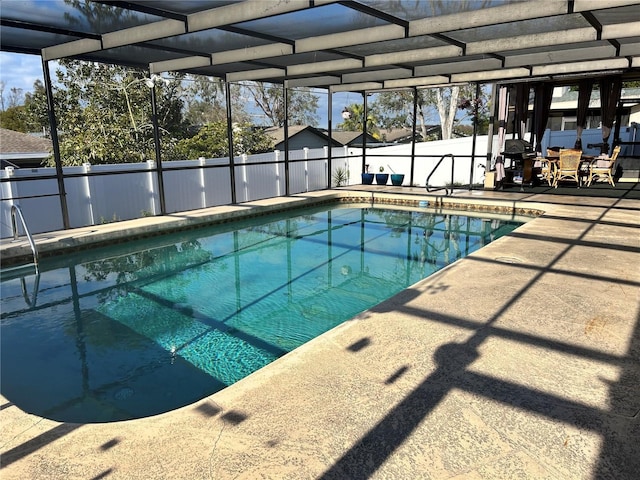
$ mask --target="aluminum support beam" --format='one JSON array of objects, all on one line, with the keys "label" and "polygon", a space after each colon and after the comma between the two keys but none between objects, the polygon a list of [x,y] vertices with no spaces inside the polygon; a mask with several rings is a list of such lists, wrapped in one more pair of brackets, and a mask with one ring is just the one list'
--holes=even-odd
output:
[{"label": "aluminum support beam", "polygon": [[48,61],[73,56],[100,50],[102,47],[102,43],[100,40],[92,39],[82,39],[49,47],[43,48],[41,54],[43,60]]},{"label": "aluminum support beam", "polygon": [[107,49],[149,41],[165,38],[170,36],[179,35],[186,33],[186,28],[184,22],[178,20],[169,19],[107,33],[102,35],[102,39],[103,49]]},{"label": "aluminum support beam", "polygon": [[193,68],[206,67],[211,65],[211,57],[193,56],[191,57],[181,58],[177,59],[157,62],[149,63],[149,69],[152,75],[166,72],[170,72]]},{"label": "aluminum support beam", "polygon": [[156,90],[155,84],[150,90],[150,99],[152,107],[152,119],[154,140],[154,144],[156,160],[156,173],[158,182],[159,196],[160,210],[162,215],[166,215],[167,211],[166,206],[166,201],[164,179],[163,174],[162,155],[161,150],[160,131],[158,121]]},{"label": "aluminum support beam", "polygon": [[285,74],[285,70],[276,68],[270,68],[266,69],[259,69],[235,72],[227,74],[227,81],[232,82],[247,80],[262,80],[283,77]]},{"label": "aluminum support beam", "polygon": [[568,2],[564,0],[533,0],[535,1],[522,2],[464,12],[436,16],[409,22],[409,36],[424,35],[491,25],[495,24],[497,19],[504,23],[532,19],[568,13]]},{"label": "aluminum support beam", "polygon": [[323,50],[351,46],[359,44],[373,43],[388,40],[400,39],[405,37],[405,28],[399,25],[393,24],[332,34],[305,38],[300,40],[296,40],[295,47],[296,53],[310,52],[317,51],[320,45]]},{"label": "aluminum support beam", "polygon": [[290,182],[289,177],[290,173],[289,162],[289,134],[288,125],[289,121],[288,108],[288,92],[287,88],[283,84],[283,105],[285,116],[283,128],[284,138],[284,150],[285,180],[285,195],[288,196],[290,195]]},{"label": "aluminum support beam", "polygon": [[256,60],[293,54],[293,47],[285,43],[275,43],[271,44],[240,49],[213,53],[211,55],[211,61],[213,65]]},{"label": "aluminum support beam", "polygon": [[70,229],[70,225],[64,178],[64,173],[62,169],[62,164],[58,134],[57,120],[55,115],[54,100],[48,63],[43,57],[42,61],[43,73],[45,84],[45,90],[47,102],[47,108],[54,158],[56,175],[63,226],[64,229]]},{"label": "aluminum support beam", "polygon": [[299,10],[303,10],[313,5],[312,0],[249,0],[241,2],[223,6],[192,14],[187,17],[188,32],[193,32],[238,23],[246,22],[262,18],[268,16],[278,15]]},{"label": "aluminum support beam", "polygon": [[230,82],[225,82],[225,95],[226,105],[227,127],[228,150],[229,154],[230,181],[231,183],[231,203],[236,205],[237,201],[235,173],[235,165],[233,139],[232,116]]},{"label": "aluminum support beam", "polygon": [[492,53],[538,47],[549,47],[551,46],[598,40],[597,35],[597,31],[591,27],[584,27],[564,31],[560,33],[556,31],[523,35],[506,38],[472,42],[468,43],[466,50],[467,55]]}]

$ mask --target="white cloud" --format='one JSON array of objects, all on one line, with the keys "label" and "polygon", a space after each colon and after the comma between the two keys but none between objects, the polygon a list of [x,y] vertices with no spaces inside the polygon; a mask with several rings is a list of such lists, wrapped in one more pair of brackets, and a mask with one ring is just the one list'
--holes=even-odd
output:
[{"label": "white cloud", "polygon": [[32,91],[34,82],[39,79],[43,82],[43,76],[40,56],[35,55],[19,54],[4,52],[0,52],[0,81],[4,82],[5,90],[4,88],[5,97],[12,88],[21,88],[24,93]]},{"label": "white cloud", "polygon": [[[20,54],[7,52],[0,52],[0,79],[4,84],[4,98],[6,101],[12,88],[21,88],[23,95],[29,92],[33,92],[34,81],[39,80],[44,83],[44,77],[42,67],[41,57],[38,55]],[[52,76],[52,80],[55,85],[55,72],[59,65],[55,60],[49,63],[49,68]]]}]

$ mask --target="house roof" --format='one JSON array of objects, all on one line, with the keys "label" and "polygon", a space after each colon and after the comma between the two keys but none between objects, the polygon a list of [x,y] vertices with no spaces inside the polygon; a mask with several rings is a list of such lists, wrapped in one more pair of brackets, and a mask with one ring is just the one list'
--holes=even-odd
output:
[{"label": "house roof", "polygon": [[14,159],[16,154],[37,154],[47,156],[52,149],[52,144],[50,140],[32,135],[19,132],[3,128],[0,128],[0,154],[4,156],[13,156]]},{"label": "house roof", "polygon": [[138,67],[155,74],[173,71],[219,77],[228,82],[251,80],[282,83],[289,87],[328,87],[333,91],[362,91],[473,82],[508,82],[537,79],[552,80],[617,73],[640,77],[640,0],[521,0],[447,1],[442,2],[407,0],[210,0],[188,1],[162,0],[69,2],[64,0],[32,0],[28,2],[3,2],[1,11],[0,50],[36,54],[48,61],[69,58]]},{"label": "house roof", "polygon": [[[362,132],[358,131],[348,131],[334,130],[331,135],[334,146],[341,146],[348,145],[362,136]],[[323,140],[328,142],[329,137],[326,131],[321,130],[311,126],[290,126],[288,129],[289,137],[290,139],[305,131],[313,133]],[[284,142],[284,127],[270,127],[265,130],[266,133],[273,138],[275,145]],[[367,133],[367,143],[376,143],[379,141]]]},{"label": "house roof", "polygon": [[[298,125],[294,126],[288,126],[288,130],[289,140],[304,131],[309,132],[319,137],[324,141],[328,141],[328,135],[323,131],[311,126]],[[283,142],[285,137],[284,132],[284,127],[270,127],[264,130],[274,141],[276,145]]]},{"label": "house roof", "polygon": [[[391,129],[380,129],[379,132],[385,142],[393,143],[396,142],[409,142],[415,134],[418,139],[421,135],[419,129],[414,133],[411,128],[393,128]],[[427,125],[426,128],[427,133],[431,133],[436,132],[440,130],[440,125]]]},{"label": "house roof", "polygon": [[[342,145],[351,145],[357,140],[361,138],[363,134],[361,131],[344,131],[336,130],[332,132],[332,138],[338,142]],[[380,142],[368,133],[367,132],[367,144],[372,143],[378,143]]]}]

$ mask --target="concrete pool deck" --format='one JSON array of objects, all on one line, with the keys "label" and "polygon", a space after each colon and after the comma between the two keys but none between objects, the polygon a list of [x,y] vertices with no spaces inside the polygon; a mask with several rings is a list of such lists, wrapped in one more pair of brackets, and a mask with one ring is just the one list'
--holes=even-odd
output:
[{"label": "concrete pool deck", "polygon": [[[241,381],[194,404],[155,417],[107,424],[64,424],[27,414],[5,397],[0,397],[1,479],[13,479],[459,479],[636,479],[640,468],[640,201],[637,196],[593,197],[524,192],[456,192],[453,201],[546,212],[513,232],[310,342]],[[72,243],[87,235],[118,235],[117,228],[152,228],[167,218],[152,218],[38,236],[45,243]],[[388,195],[443,201],[442,197],[424,194],[424,189],[359,186],[352,195]],[[273,199],[255,203],[274,206],[292,199]],[[212,212],[235,212],[245,207],[212,208]],[[208,212],[181,213],[179,222]],[[303,196],[316,199],[332,193],[318,192]],[[12,253],[3,245],[2,256]]]}]

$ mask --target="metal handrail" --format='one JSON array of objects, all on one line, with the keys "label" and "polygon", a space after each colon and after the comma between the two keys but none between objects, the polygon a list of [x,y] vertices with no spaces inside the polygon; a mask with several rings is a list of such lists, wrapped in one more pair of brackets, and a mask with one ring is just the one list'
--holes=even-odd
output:
[{"label": "metal handrail", "polygon": [[449,190],[446,186],[444,187],[439,187],[431,188],[429,185],[429,181],[431,177],[435,172],[442,162],[446,157],[451,157],[452,160],[451,165],[451,193],[453,193],[454,175],[454,171],[455,159],[454,155],[450,153],[451,154],[446,154],[442,156],[428,176],[425,183],[427,192],[445,189],[445,195],[450,195]]},{"label": "metal handrail", "polygon": [[28,295],[25,277],[24,276],[20,278],[23,297],[26,303],[30,308],[36,308],[37,296],[39,291],[40,275],[36,266],[36,272],[33,286],[31,296]]},{"label": "metal handrail", "polygon": [[38,254],[36,246],[32,236],[28,228],[21,209],[18,205],[11,205],[11,222],[13,234],[13,239],[16,240],[19,238],[19,234],[18,230],[16,217],[19,217],[33,253],[35,269],[38,274]]}]

